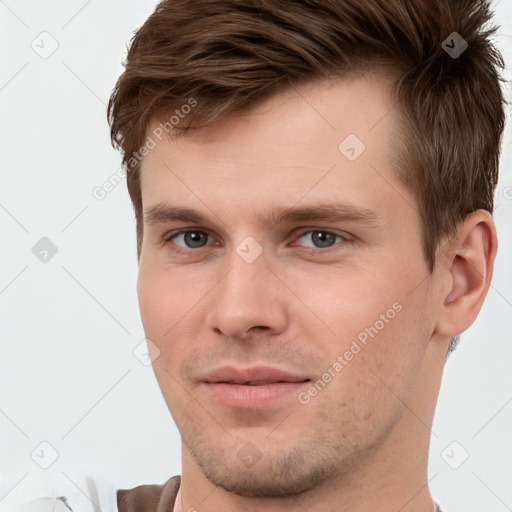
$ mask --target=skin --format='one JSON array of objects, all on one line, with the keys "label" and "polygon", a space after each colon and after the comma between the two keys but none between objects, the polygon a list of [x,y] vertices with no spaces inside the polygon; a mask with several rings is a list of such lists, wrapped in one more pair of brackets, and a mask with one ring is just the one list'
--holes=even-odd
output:
[{"label": "skin", "polygon": [[[207,217],[202,223],[172,221],[145,223],[139,267],[138,296],[145,333],[161,352],[152,363],[160,388],[182,437],[182,482],[175,506],[175,511],[331,511],[432,512],[434,505],[428,489],[427,466],[430,431],[450,337],[465,331],[477,316],[490,284],[497,243],[493,217],[479,209],[458,226],[457,237],[442,242],[434,272],[430,275],[422,249],[417,199],[397,179],[392,163],[400,125],[387,79],[361,78],[316,82],[277,95],[251,111],[231,116],[183,138],[159,141],[141,163],[141,189],[144,210],[161,203],[197,209]],[[359,335],[398,302],[403,308],[305,405],[294,394],[259,410],[240,410],[218,403],[210,397],[201,381],[206,372],[225,364],[237,366],[270,365],[318,381]],[[256,220],[276,207],[311,206],[326,202],[346,203],[373,211],[378,222],[371,226],[352,221],[305,221],[265,225]],[[349,133],[357,134],[367,149],[352,163],[337,148]],[[263,248],[260,257],[248,264],[235,250],[249,235]],[[236,455],[250,442],[261,456],[250,468]],[[164,241],[183,228],[204,233],[191,240],[183,235]],[[328,231],[342,237],[320,245],[317,231]]]}]

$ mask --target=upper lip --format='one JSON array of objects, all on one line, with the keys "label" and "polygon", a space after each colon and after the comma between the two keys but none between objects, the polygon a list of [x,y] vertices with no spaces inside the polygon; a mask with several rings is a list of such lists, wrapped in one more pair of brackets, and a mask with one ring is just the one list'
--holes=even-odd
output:
[{"label": "upper lip", "polygon": [[203,380],[209,383],[225,383],[242,384],[258,382],[264,383],[269,382],[301,382],[310,380],[306,377],[294,374],[278,368],[259,366],[247,368],[240,368],[229,366],[223,366],[215,369],[206,374]]}]

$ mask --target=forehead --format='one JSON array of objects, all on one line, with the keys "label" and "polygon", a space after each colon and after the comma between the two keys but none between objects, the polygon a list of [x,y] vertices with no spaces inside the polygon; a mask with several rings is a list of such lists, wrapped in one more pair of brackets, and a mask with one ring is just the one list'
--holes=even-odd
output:
[{"label": "forehead", "polygon": [[[396,201],[408,194],[395,177],[396,158],[401,150],[399,116],[391,94],[391,80],[383,75],[377,80],[375,76],[356,79],[322,81],[294,88],[273,97],[250,111],[232,115],[207,127],[195,130],[183,137],[158,141],[143,160],[141,168],[141,187],[144,207],[166,201],[187,198],[200,205],[199,198],[207,198],[220,208],[227,197],[231,198],[239,205],[242,198],[254,206],[276,205],[278,196],[288,205],[303,199],[340,200],[359,203],[364,207],[370,198],[386,207],[384,199]],[[147,130],[150,137],[159,122],[155,120]]]}]

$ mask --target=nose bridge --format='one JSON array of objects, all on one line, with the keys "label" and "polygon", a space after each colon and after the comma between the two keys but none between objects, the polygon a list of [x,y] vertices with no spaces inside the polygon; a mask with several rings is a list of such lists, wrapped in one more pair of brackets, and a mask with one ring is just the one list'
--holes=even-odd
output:
[{"label": "nose bridge", "polygon": [[214,302],[209,314],[208,322],[211,328],[218,329],[226,335],[233,338],[241,338],[252,327],[265,327],[278,330],[283,327],[284,317],[284,311],[280,304],[280,300],[276,294],[276,288],[275,277],[269,267],[270,263],[264,252],[263,247],[253,239],[245,239],[237,246],[233,248],[232,253],[227,256],[228,271],[215,288]]}]

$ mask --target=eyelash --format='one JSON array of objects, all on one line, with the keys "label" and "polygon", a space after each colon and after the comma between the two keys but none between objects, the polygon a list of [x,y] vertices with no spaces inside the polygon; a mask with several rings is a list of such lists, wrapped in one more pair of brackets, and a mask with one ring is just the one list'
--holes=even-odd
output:
[{"label": "eyelash", "polygon": [[[344,245],[353,241],[354,240],[347,235],[344,236],[336,232],[318,228],[314,229],[309,229],[302,232],[298,235],[298,239],[302,238],[306,234],[318,232],[331,234],[342,240]],[[197,229],[184,229],[177,232],[174,232],[164,237],[164,244],[171,244],[173,239],[183,234],[190,233],[205,233],[206,235],[211,236],[208,231]],[[194,249],[185,249],[179,246],[174,245],[173,251],[179,254],[191,254],[207,247],[205,246]],[[316,254],[321,253],[329,253],[334,250],[338,250],[334,246],[323,249],[321,248],[305,248],[307,252]]]}]

